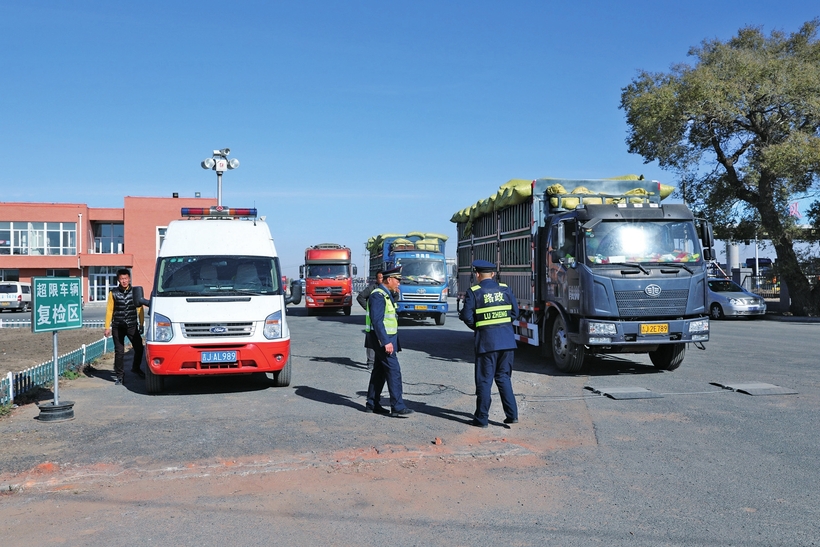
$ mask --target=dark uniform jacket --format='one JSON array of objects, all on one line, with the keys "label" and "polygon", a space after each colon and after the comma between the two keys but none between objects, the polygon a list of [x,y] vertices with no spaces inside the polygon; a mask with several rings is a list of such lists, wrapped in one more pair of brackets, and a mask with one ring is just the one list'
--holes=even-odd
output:
[{"label": "dark uniform jacket", "polygon": [[[464,307],[461,313],[461,318],[471,329],[475,330],[475,350],[477,354],[516,348],[516,341],[511,321],[518,317],[519,309],[517,301],[507,285],[500,284],[491,278],[482,280],[479,284],[472,287],[467,292]],[[476,327],[476,323],[481,321],[482,317],[475,311],[493,307],[509,307],[509,310],[504,311],[509,319],[499,323]],[[497,320],[503,319],[498,311],[495,315]]]},{"label": "dark uniform jacket", "polygon": [[379,287],[385,292],[377,291],[371,292],[368,301],[371,324],[371,331],[366,333],[365,346],[367,348],[375,349],[382,348],[389,343],[392,343],[396,352],[400,351],[400,346],[398,338],[398,332],[394,335],[388,335],[385,329],[383,319],[384,321],[385,306],[386,302],[384,293],[387,293],[388,297],[395,304],[392,294],[386,286],[383,285]]}]

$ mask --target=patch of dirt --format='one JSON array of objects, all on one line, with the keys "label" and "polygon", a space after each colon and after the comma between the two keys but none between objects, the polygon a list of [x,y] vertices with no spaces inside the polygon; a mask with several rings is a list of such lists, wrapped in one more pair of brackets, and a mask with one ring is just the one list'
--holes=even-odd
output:
[{"label": "patch of dirt", "polygon": [[[29,328],[0,328],[0,376],[4,376],[9,372],[18,372],[35,365],[52,361],[53,357],[53,336],[51,332],[33,334]],[[59,331],[57,337],[58,357],[100,340],[104,337],[104,328],[82,328],[69,330]],[[111,349],[114,343],[110,341]]]}]

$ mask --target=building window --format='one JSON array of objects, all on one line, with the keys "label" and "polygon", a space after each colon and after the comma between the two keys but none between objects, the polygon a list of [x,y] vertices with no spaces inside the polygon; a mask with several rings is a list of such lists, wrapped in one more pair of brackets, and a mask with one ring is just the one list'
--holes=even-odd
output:
[{"label": "building window", "polygon": [[63,255],[76,255],[76,222],[5,222],[0,221],[0,255],[58,256]]},{"label": "building window", "polygon": [[112,223],[99,223],[94,225],[94,253],[101,254],[122,254],[124,251],[124,225]]},{"label": "building window", "polygon": [[109,291],[117,286],[117,279],[116,272],[120,267],[104,266],[90,267],[88,276],[89,284],[89,301],[100,301],[105,302]]},{"label": "building window", "polygon": [[46,269],[46,277],[70,277],[69,269]]},{"label": "building window", "polygon": [[19,281],[19,269],[0,269],[0,281]]}]

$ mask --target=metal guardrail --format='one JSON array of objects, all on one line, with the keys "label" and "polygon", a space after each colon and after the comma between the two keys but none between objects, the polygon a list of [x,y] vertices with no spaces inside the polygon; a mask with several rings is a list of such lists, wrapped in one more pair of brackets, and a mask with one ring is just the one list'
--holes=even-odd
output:
[{"label": "metal guardrail", "polygon": [[[0,405],[6,405],[12,403],[16,397],[37,389],[42,386],[52,385],[54,378],[54,360],[50,360],[19,372],[9,372],[5,378],[0,379]],[[66,371],[72,370],[79,372],[84,365],[91,362],[113,350],[113,344],[108,344],[108,338],[103,338],[98,341],[58,357],[58,372],[61,377]]]},{"label": "metal guardrail", "polygon": [[[31,328],[31,319],[4,319],[0,317],[0,328]],[[98,320],[83,320],[82,326],[85,328],[104,328],[104,322],[103,318]]]}]

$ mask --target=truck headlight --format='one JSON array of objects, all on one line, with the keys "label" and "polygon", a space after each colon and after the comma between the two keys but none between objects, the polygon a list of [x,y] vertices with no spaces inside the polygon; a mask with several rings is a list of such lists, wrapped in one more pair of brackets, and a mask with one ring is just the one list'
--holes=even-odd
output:
[{"label": "truck headlight", "polygon": [[441,293],[440,300],[442,302],[447,302],[448,294],[448,288],[444,288]]},{"label": "truck headlight", "polygon": [[263,331],[263,335],[268,339],[277,339],[282,337],[282,311],[278,311],[266,317]]},{"label": "truck headlight", "polygon": [[709,332],[709,319],[701,319],[699,320],[691,321],[688,326],[688,333],[696,333]]},{"label": "truck headlight", "polygon": [[616,325],[613,323],[609,323],[590,322],[588,325],[588,333],[591,335],[616,336],[617,332]]},{"label": "truck headlight", "polygon": [[173,330],[171,320],[167,317],[158,313],[154,313],[152,316],[152,340],[155,342],[169,342],[173,337]]}]

